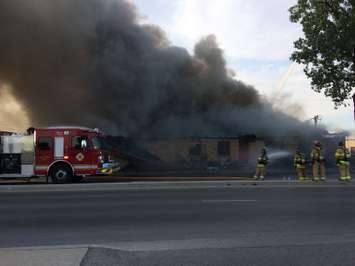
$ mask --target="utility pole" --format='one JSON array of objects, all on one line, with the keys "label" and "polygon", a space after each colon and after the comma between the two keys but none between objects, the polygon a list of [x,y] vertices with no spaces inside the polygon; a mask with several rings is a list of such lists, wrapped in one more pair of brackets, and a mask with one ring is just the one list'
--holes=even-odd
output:
[{"label": "utility pole", "polygon": [[317,127],[319,122],[322,120],[320,116],[321,115],[315,115],[311,120],[315,121],[314,122],[314,126]]},{"label": "utility pole", "polygon": [[308,120],[305,121],[313,121],[314,122],[314,126],[317,127],[319,123],[322,119],[320,115],[315,115],[315,116]]}]

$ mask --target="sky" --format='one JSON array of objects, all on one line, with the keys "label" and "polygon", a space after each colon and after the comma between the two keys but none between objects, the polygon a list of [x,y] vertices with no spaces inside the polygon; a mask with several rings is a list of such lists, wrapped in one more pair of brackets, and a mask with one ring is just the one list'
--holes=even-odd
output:
[{"label": "sky", "polygon": [[260,93],[275,100],[275,106],[303,120],[311,119],[315,115],[321,115],[323,123],[332,131],[341,129],[354,130],[354,119],[352,106],[339,108],[335,111],[333,102],[322,94],[314,93],[310,87],[310,82],[303,72],[302,66],[292,63],[289,59],[293,49],[293,42],[303,34],[300,25],[289,22],[288,8],[296,4],[296,0],[207,0],[132,0],[142,15],[142,23],[151,23],[159,25],[165,32],[173,45],[187,47],[192,53],[194,44],[201,38],[209,34],[216,34],[219,44],[223,48],[229,67],[236,71],[236,78],[254,86]]}]

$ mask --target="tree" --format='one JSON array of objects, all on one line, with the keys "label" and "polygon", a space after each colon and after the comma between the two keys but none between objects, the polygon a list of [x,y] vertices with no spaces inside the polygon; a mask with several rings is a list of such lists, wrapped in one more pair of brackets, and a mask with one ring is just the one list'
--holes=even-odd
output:
[{"label": "tree", "polygon": [[355,85],[355,0],[298,0],[297,4],[289,9],[290,13],[290,20],[295,23],[299,23],[303,26],[304,37],[299,39],[294,42],[295,50],[291,56],[291,60],[305,65],[304,72],[311,80],[312,89],[317,92],[323,92],[327,97],[331,97],[336,107],[346,104],[345,100],[352,96],[352,91]]}]

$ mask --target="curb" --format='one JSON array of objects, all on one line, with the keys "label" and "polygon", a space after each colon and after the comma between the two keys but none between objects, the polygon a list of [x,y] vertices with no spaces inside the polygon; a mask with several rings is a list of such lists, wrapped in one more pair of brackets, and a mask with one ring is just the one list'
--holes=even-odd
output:
[{"label": "curb", "polygon": [[64,192],[87,191],[121,191],[144,190],[175,189],[189,189],[230,188],[256,188],[261,187],[265,188],[272,187],[293,187],[298,188],[300,187],[305,188],[328,187],[355,187],[355,183],[344,183],[334,180],[320,183],[316,183],[309,181],[302,183],[296,180],[282,180],[278,181],[272,180],[261,181],[229,180],[224,181],[169,181],[143,182],[115,183],[94,183],[72,184],[59,184],[19,185],[0,185],[0,193],[29,192]]}]

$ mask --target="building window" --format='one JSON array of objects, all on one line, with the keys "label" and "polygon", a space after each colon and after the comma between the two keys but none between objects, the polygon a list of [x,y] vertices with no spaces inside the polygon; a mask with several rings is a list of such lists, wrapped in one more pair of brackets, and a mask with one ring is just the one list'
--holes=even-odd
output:
[{"label": "building window", "polygon": [[76,149],[80,149],[81,150],[89,148],[89,141],[87,136],[75,136],[73,137],[72,138],[72,148]]},{"label": "building window", "polygon": [[221,156],[230,156],[231,152],[230,146],[230,142],[228,141],[221,141],[219,142],[218,143],[218,155]]},{"label": "building window", "polygon": [[52,148],[52,138],[48,137],[41,137],[40,139],[39,137],[38,144],[38,149],[41,150],[51,150]]}]

